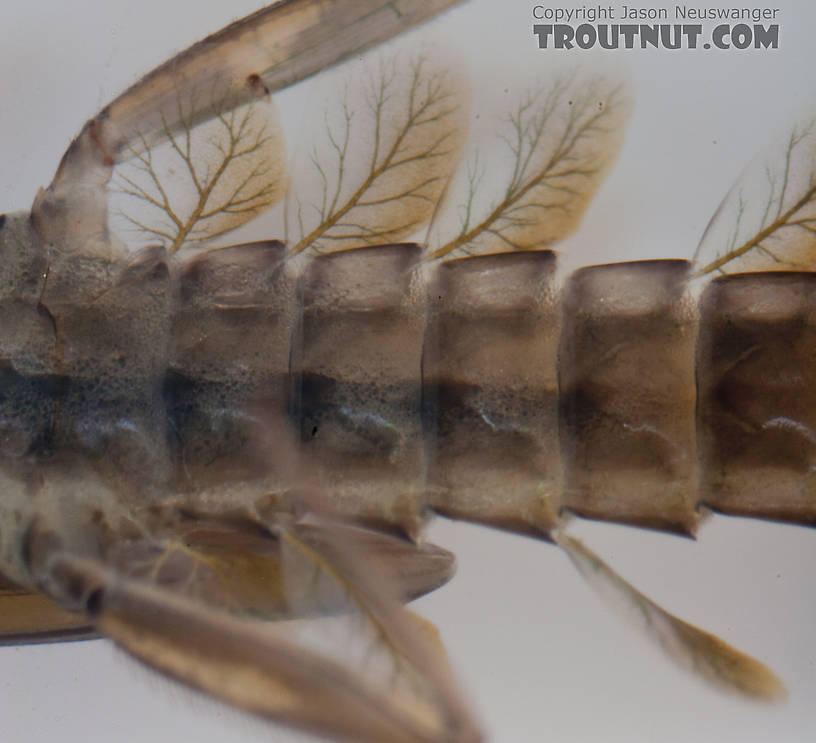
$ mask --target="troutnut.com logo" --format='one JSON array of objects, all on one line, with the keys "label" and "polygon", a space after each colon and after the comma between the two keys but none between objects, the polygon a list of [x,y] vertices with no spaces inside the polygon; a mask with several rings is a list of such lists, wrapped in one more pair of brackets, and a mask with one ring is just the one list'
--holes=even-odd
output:
[{"label": "troutnut.com logo", "polygon": [[[534,20],[533,32],[541,49],[589,49],[593,48],[614,49],[656,48],[673,49],[777,49],[779,45],[779,24],[766,22],[777,20],[779,8],[707,8],[675,5],[673,9],[629,6],[595,5],[575,8],[535,5],[532,12]],[[651,21],[651,23],[635,23],[631,21]]]}]

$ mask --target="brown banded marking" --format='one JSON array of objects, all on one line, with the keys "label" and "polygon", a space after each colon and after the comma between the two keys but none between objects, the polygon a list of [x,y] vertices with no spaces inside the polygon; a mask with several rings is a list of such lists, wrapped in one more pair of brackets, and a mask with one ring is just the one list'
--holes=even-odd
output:
[{"label": "brown banded marking", "polygon": [[816,361],[814,300],[816,287],[816,274],[779,272],[731,275],[712,281],[700,302],[704,318],[698,350],[699,419],[702,445],[702,498],[707,505],[727,513],[813,524],[816,499],[813,482],[816,409],[814,397]]},{"label": "brown banded marking", "polygon": [[[192,497],[220,485],[230,487],[269,477],[283,493],[290,485],[256,444],[258,410],[286,411],[320,488],[329,489],[340,511],[354,518],[413,529],[426,506],[462,518],[548,536],[563,509],[600,519],[693,533],[700,505],[734,513],[812,523],[815,510],[806,485],[813,445],[807,393],[812,331],[807,274],[754,274],[715,281],[703,298],[699,316],[687,291],[689,265],[681,261],[626,263],[584,268],[569,277],[560,301],[550,253],[498,254],[443,263],[422,287],[417,245],[397,245],[346,250],[310,260],[297,283],[282,263],[282,244],[255,244],[212,251],[173,268],[173,289],[163,259],[154,255],[128,263],[82,262],[69,273],[77,299],[62,299],[58,275],[37,300],[57,319],[54,344],[31,364],[44,372],[9,371],[8,390],[37,390],[43,400],[27,406],[8,393],[3,420],[18,434],[6,437],[5,454],[59,461],[62,451],[103,463],[118,476],[133,473],[147,446],[155,463],[147,469],[154,489],[174,480]],[[792,470],[790,505],[767,503],[748,487],[764,467],[775,483],[784,469]],[[53,410],[46,425],[31,430],[28,417],[32,408]],[[719,485],[717,477],[740,478],[740,468],[753,473],[740,484]],[[774,396],[756,392],[773,371]],[[180,302],[171,332],[168,296]],[[93,379],[95,407],[89,408],[88,379]],[[6,304],[25,300],[8,289]],[[694,374],[702,392],[697,405]],[[21,439],[33,443],[18,453]]]},{"label": "brown banded marking", "polygon": [[553,282],[556,257],[547,251],[458,259],[440,265],[429,287],[429,320],[423,359],[423,394],[426,401],[426,430],[429,465],[429,506],[441,514],[542,536],[556,523],[561,477],[557,439],[557,340],[560,328],[559,308]]}]

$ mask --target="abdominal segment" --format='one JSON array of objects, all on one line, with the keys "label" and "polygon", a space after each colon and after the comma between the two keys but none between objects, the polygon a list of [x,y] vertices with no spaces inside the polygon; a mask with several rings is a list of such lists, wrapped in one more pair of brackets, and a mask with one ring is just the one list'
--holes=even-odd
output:
[{"label": "abdominal segment", "polygon": [[709,285],[701,300],[701,312],[706,321],[701,326],[698,348],[698,427],[701,452],[701,487],[705,502],[716,510],[742,515],[804,523],[816,522],[816,482],[814,476],[816,457],[816,273],[781,273],[727,276]]},{"label": "abdominal segment", "polygon": [[279,242],[265,242],[214,250],[186,259],[168,259],[157,249],[124,263],[68,256],[51,267],[45,286],[8,273],[0,298],[0,448],[4,484],[19,478],[21,493],[33,489],[31,472],[69,472],[73,484],[85,469],[132,506],[175,496],[205,511],[227,501],[280,504],[309,489],[329,495],[342,515],[415,533],[428,511],[547,538],[565,512],[693,535],[701,506],[736,514],[803,522],[816,521],[812,475],[816,454],[816,276],[796,273],[735,275],[710,282],[699,303],[692,298],[685,261],[647,261],[582,268],[558,285],[555,255],[547,250],[472,257],[436,264],[424,264],[420,247],[405,243],[319,255],[297,266]]},{"label": "abdominal segment", "polygon": [[423,370],[430,491],[428,501],[433,509],[448,516],[486,523],[522,532],[547,533],[557,522],[563,478],[559,440],[557,359],[561,320],[555,285],[555,256],[547,251],[475,257],[441,264],[431,286]]},{"label": "abdominal segment", "polygon": [[696,309],[685,291],[689,267],[686,262],[665,260],[595,266],[579,270],[568,281],[564,297],[564,331],[561,338],[560,375],[562,453],[567,480],[562,505],[581,515],[688,533],[693,532],[697,517],[695,506],[698,502],[694,364],[697,318]]}]

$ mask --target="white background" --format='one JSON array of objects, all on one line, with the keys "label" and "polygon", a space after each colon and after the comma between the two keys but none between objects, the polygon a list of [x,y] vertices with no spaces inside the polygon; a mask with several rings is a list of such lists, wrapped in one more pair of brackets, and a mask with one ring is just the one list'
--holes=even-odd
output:
[{"label": "white background", "polygon": [[[418,603],[416,608],[438,623],[465,686],[493,741],[806,741],[816,728],[816,600],[812,592],[816,570],[816,534],[805,529],[716,517],[703,529],[698,542],[600,524],[582,524],[576,531],[628,578],[664,606],[767,661],[790,686],[790,701],[781,707],[753,706],[716,693],[671,667],[634,632],[619,623],[587,589],[562,556],[544,544],[463,525],[438,523],[430,537],[458,554],[461,570],[451,585]],[[745,164],[765,142],[816,111],[816,52],[812,46],[816,8],[808,2],[779,2],[783,47],[776,51],[707,51],[559,52],[538,50],[531,29],[531,3],[473,2],[449,14],[433,31],[464,58],[474,82],[473,107],[483,117],[506,111],[511,93],[569,66],[600,64],[629,80],[637,102],[620,157],[577,233],[561,247],[573,262],[608,261],[627,256],[690,257],[711,214]],[[64,148],[86,119],[147,70],[195,40],[257,7],[257,0],[26,1],[0,0],[0,204],[7,210],[29,207],[37,188],[48,183]],[[257,725],[148,676],[103,642],[0,650],[0,737],[5,741],[289,741],[289,734]],[[285,122],[295,123],[309,96],[309,83],[277,98]]]}]

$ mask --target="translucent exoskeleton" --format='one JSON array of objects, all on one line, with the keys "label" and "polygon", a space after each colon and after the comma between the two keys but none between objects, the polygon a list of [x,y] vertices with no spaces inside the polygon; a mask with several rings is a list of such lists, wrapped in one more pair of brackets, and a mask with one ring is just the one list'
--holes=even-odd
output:
[{"label": "translucent exoskeleton", "polygon": [[[575,530],[645,592],[675,612],[721,634],[765,660],[788,683],[793,697],[788,706],[768,711],[710,693],[660,663],[647,669],[648,654],[625,629],[602,640],[593,620],[616,627],[599,604],[571,574],[565,561],[536,543],[481,529],[440,523],[431,528],[430,540],[456,550],[461,562],[459,578],[445,590],[424,600],[416,607],[439,622],[457,668],[465,668],[465,687],[474,692],[480,713],[494,739],[540,740],[545,730],[556,740],[604,736],[717,739],[720,730],[743,737],[803,739],[808,725],[809,652],[806,633],[795,628],[812,623],[812,608],[807,596],[808,533],[800,528],[761,525],[716,517],[701,531],[699,544],[619,527],[579,524]],[[706,221],[741,166],[777,126],[787,127],[794,116],[758,116],[748,103],[727,115],[716,107],[717,97],[704,95],[704,86],[676,86],[700,103],[715,107],[717,128],[707,116],[688,131],[679,124],[666,98],[652,100],[660,87],[641,71],[636,86],[639,103],[616,167],[577,236],[560,248],[567,258],[589,246],[587,257],[574,258],[576,263],[604,263],[627,256],[606,251],[625,244],[631,257],[690,257]],[[31,184],[15,184],[13,198],[5,199],[9,209],[29,207],[31,194],[51,179],[54,164],[77,126],[139,74],[176,50],[245,10],[232,6],[215,19],[195,18],[196,29],[143,61],[134,61],[102,95],[96,91],[58,137],[56,124],[45,126],[28,151],[40,155],[43,137],[56,138],[51,156]],[[136,701],[145,683],[127,683],[125,706],[139,709],[132,729],[121,735],[113,718],[105,731],[108,710],[87,710],[78,717],[86,734],[90,727],[102,737],[142,739],[151,734],[165,740],[191,733],[205,740],[221,721],[208,712],[204,731],[192,733],[196,720],[152,721],[144,702]],[[475,4],[439,21],[440,31],[451,44],[463,45],[463,34],[490,48],[506,44],[523,47],[529,28],[522,18],[517,29],[490,16],[491,7]],[[793,81],[804,52],[791,36],[786,67],[771,66],[760,92],[768,110],[787,113],[778,80]],[[530,84],[529,67],[545,75],[540,54],[531,49],[532,55],[494,69],[472,72],[497,85],[491,95],[502,99],[506,80],[519,79],[518,95]],[[107,645],[90,644],[31,649],[44,664],[48,655],[72,659],[81,674],[87,654],[105,653]],[[150,8],[139,7],[145,25],[132,28],[136,38],[152,37],[152,29],[188,25],[159,20],[167,9],[149,19]],[[700,66],[739,86],[728,72],[738,61],[724,57]],[[306,84],[279,98],[279,109],[307,110],[293,96],[308,96]],[[35,700],[39,720],[47,724],[56,713],[48,710],[50,692]],[[3,651],[14,662],[27,663],[25,651]],[[622,550],[639,541],[641,546],[632,559],[621,557]],[[776,644],[766,651],[758,641],[763,633],[776,638]],[[683,79],[670,62],[660,59],[671,79]],[[114,684],[109,681],[84,695],[99,697]],[[255,736],[254,729],[239,722],[236,735]],[[666,576],[674,553],[679,561],[678,575]],[[776,593],[782,583],[791,585],[793,598]],[[680,172],[670,184],[658,174],[664,171]],[[494,113],[505,115],[513,106],[497,103]],[[597,710],[598,720],[586,721],[586,710]],[[727,141],[729,158],[715,159]],[[635,691],[620,691],[635,676]],[[82,32],[105,40],[106,31]],[[50,691],[57,670],[45,676]],[[473,93],[475,106],[485,91]],[[780,533],[780,545],[767,543]],[[25,152],[22,146],[10,146],[15,153]],[[167,695],[161,686],[153,696]],[[762,558],[746,565],[757,552]],[[320,106],[309,110],[319,118]]]}]

